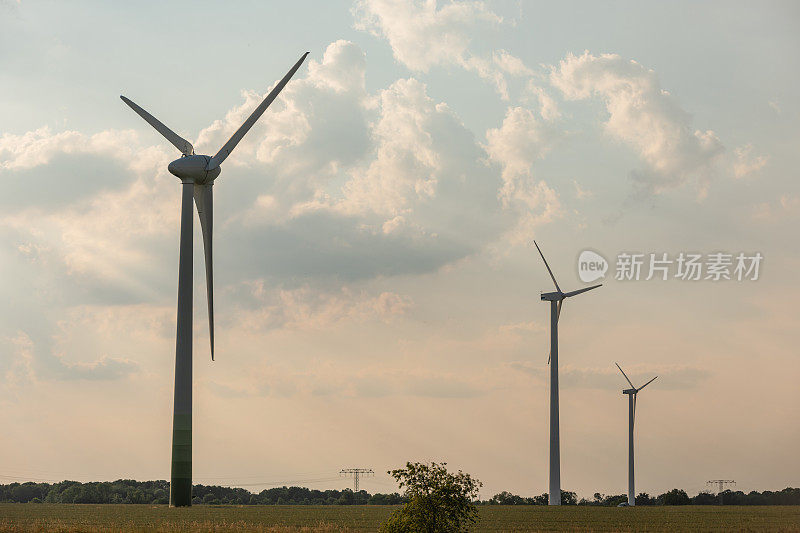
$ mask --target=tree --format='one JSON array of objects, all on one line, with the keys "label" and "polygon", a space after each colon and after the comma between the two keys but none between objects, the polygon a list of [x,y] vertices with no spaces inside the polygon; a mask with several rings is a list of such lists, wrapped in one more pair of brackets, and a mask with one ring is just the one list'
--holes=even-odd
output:
[{"label": "tree", "polygon": [[718,499],[715,495],[711,493],[706,491],[702,491],[696,496],[690,499],[693,505],[714,505],[718,503]]},{"label": "tree", "polygon": [[407,532],[424,533],[464,532],[476,522],[478,510],[474,502],[483,483],[460,471],[455,474],[448,472],[445,464],[432,462],[428,464],[408,462],[405,468],[387,472],[397,480],[401,489],[405,489],[406,504],[381,525],[381,531],[388,533],[403,533]]},{"label": "tree", "polygon": [[640,506],[655,505],[655,499],[651,498],[648,493],[643,492],[635,497],[635,505]]},{"label": "tree", "polygon": [[692,502],[684,490],[675,488],[661,495],[657,499],[660,505],[688,505]]},{"label": "tree", "polygon": [[576,492],[570,491],[561,490],[561,501],[562,505],[577,505],[577,496]]}]

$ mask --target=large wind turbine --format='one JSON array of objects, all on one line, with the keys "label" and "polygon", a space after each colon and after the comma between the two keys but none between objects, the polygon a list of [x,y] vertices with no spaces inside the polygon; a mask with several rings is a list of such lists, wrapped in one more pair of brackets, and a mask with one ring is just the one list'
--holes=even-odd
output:
[{"label": "large wind turbine", "polygon": [[559,406],[558,371],[558,325],[562,304],[565,299],[601,286],[600,284],[565,293],[561,291],[553,274],[537,243],[533,241],[541,256],[550,276],[554,283],[556,292],[541,293],[541,300],[551,302],[551,346],[549,359],[550,369],[550,454],[549,505],[561,505],[560,464]]},{"label": "large wind turbine", "polygon": [[214,156],[196,155],[192,144],[179,136],[146,111],[124,96],[120,96],[122,100],[180,151],[182,156],[169,164],[168,170],[182,181],[179,259],[176,352],[171,474],[170,495],[170,506],[191,506],[192,475],[192,308],[193,200],[197,206],[204,246],[211,355],[213,361],[214,355],[213,282],[212,267],[212,230],[213,212],[212,189],[213,183],[221,171],[220,166],[281,91],[299,68],[308,54],[307,51],[272,90],[249,117]]},{"label": "large wind turbine", "polygon": [[634,426],[636,403],[636,398],[639,391],[640,391],[657,378],[657,376],[638,388],[635,387],[616,361],[615,364],[630,385],[631,389],[624,389],[622,393],[628,395],[629,401],[629,436],[628,440],[629,446],[628,488],[628,506],[635,506],[634,466]]}]

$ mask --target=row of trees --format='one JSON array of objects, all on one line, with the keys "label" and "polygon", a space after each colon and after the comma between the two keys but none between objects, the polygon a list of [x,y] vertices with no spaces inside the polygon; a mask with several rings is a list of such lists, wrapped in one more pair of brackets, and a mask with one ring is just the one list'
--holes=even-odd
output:
[{"label": "row of trees", "polygon": [[[111,482],[89,482],[65,481],[58,483],[14,483],[0,486],[0,502],[35,503],[82,503],[169,504],[169,483],[163,480],[153,481],[118,480]],[[406,500],[397,493],[389,494],[370,494],[365,491],[354,492],[350,489],[321,491],[302,487],[281,487],[264,490],[256,494],[245,489],[216,486],[193,485],[193,504],[266,505],[375,505],[401,504]]]},{"label": "row of trees", "polygon": [[[169,500],[169,483],[165,481],[150,481],[118,480],[111,482],[98,482],[82,483],[75,481],[65,481],[55,484],[26,482],[0,485],[0,502],[93,503],[167,504]],[[302,487],[281,487],[264,490],[256,494],[250,492],[245,489],[216,486],[194,485],[193,490],[193,504],[274,505],[395,505],[404,503],[408,500],[398,493],[384,494],[370,494],[366,491],[354,492],[350,489],[321,491]],[[726,490],[721,494],[723,505],[800,505],[800,488],[787,488],[780,491],[748,492]],[[654,497],[642,492],[636,498],[636,505],[715,505],[720,503],[719,495],[703,492],[691,497],[682,489],[674,489]],[[609,495],[595,493],[593,499],[577,498],[576,492],[562,491],[562,503],[566,505],[614,506],[627,501],[627,495]],[[497,505],[548,505],[548,494],[531,497],[524,497],[504,491],[478,504]]]},{"label": "row of trees", "polygon": [[[726,490],[718,495],[703,491],[691,498],[683,489],[674,489],[654,497],[646,493],[641,493],[635,497],[636,506],[661,505],[717,505],[721,503],[725,505],[800,505],[800,488],[787,488],[780,491],[748,492]],[[562,504],[569,505],[602,506],[616,506],[627,501],[627,495],[607,495],[596,492],[592,500],[582,498],[578,501],[574,492],[562,491]],[[505,491],[494,496],[486,503],[490,505],[548,505],[548,493],[531,498],[519,496]]]}]

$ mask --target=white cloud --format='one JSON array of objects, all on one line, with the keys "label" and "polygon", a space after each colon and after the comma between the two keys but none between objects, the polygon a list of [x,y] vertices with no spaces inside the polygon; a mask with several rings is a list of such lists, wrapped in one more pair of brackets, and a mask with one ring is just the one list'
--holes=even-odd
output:
[{"label": "white cloud", "polygon": [[364,171],[356,171],[352,179],[344,187],[345,198],[339,206],[344,212],[353,213],[371,211],[393,217],[407,211],[416,200],[435,196],[438,175],[442,169],[430,130],[436,114],[450,114],[445,104],[436,105],[427,95],[424,84],[412,78],[407,80],[399,80],[380,94],[381,115],[373,131],[373,136],[377,141],[376,157]]},{"label": "white cloud", "polygon": [[486,134],[487,141],[486,150],[490,160],[502,166],[503,186],[498,195],[505,207],[519,210],[520,218],[517,227],[512,231],[511,240],[516,243],[524,242],[530,238],[535,227],[548,222],[559,216],[562,210],[557,193],[543,181],[534,179],[532,168],[535,161],[543,158],[552,147],[556,135],[550,127],[537,118],[529,109],[518,107],[509,108],[501,127],[488,130]]},{"label": "white cloud", "polygon": [[365,0],[356,3],[353,11],[356,19],[355,25],[357,29],[369,31],[376,36],[383,36],[388,40],[396,59],[411,69],[426,72],[433,66],[453,64],[465,65],[473,57],[469,52],[470,34],[478,26],[485,24],[498,24],[503,20],[487,8],[483,2],[451,2],[439,7],[435,0],[417,1]]},{"label": "white cloud", "polygon": [[526,89],[529,94],[536,98],[540,110],[540,114],[542,118],[548,121],[553,121],[561,117],[561,113],[556,102],[545,89],[531,79],[527,84]]},{"label": "white cloud", "polygon": [[632,60],[626,60],[616,54],[591,55],[588,51],[579,56],[569,54],[551,71],[550,81],[567,99],[576,100],[598,97],[604,101],[609,116],[604,128],[610,136],[631,146],[648,165],[648,170],[634,175],[644,193],[658,193],[681,185],[691,180],[696,181],[701,197],[707,189],[709,167],[724,149],[715,132],[692,129],[690,115],[680,107],[675,98],[662,88],[655,72]]},{"label": "white cloud", "polygon": [[90,154],[111,156],[125,162],[131,159],[132,147],[137,144],[137,136],[132,130],[120,131],[111,130],[88,136],[76,131],[65,131],[53,135],[49,127],[45,126],[21,135],[3,134],[0,138],[0,170],[13,170],[28,169],[49,163],[54,156],[65,154]]},{"label": "white cloud", "polygon": [[456,2],[446,2],[441,5],[435,0],[398,1],[394,0],[361,0],[354,6],[355,27],[360,30],[368,31],[376,36],[386,38],[397,60],[413,71],[427,72],[434,66],[456,66],[472,72],[493,84],[503,99],[509,99],[507,76],[518,77],[529,77],[533,73],[522,60],[501,49],[483,53],[473,51],[473,37],[488,29],[498,27],[504,20],[488,8],[485,3],[476,1]]},{"label": "white cloud", "polygon": [[[401,79],[371,95],[365,90],[365,55],[356,44],[337,40],[291,82],[226,162],[215,190],[215,250],[227,249],[227,255],[217,257],[217,292],[230,292],[230,304],[253,329],[325,329],[344,322],[391,319],[407,311],[411,300],[392,291],[364,292],[354,282],[391,275],[430,272],[480,250],[521,221],[524,227],[545,222],[558,202],[554,192],[513,158],[547,131],[538,118],[519,114],[528,131],[514,131],[521,146],[501,148],[499,136],[493,144],[502,172],[485,164],[486,152],[447,104],[431,99],[423,83],[413,78]],[[135,132],[110,130],[92,135],[39,129],[22,135],[4,135],[0,144],[0,175],[6,184],[19,183],[19,193],[0,219],[7,258],[22,282],[4,289],[6,301],[25,300],[23,309],[1,309],[8,319],[0,334],[11,336],[22,330],[31,339],[33,359],[47,376],[115,379],[138,370],[125,354],[112,353],[81,341],[104,336],[101,317],[118,305],[166,305],[174,288],[175,245],[179,196],[177,181],[164,170],[173,150],[155,134],[147,138],[154,146],[143,146]],[[198,135],[197,152],[213,153],[241,123],[260,99],[262,94],[245,90],[243,101]],[[236,289],[229,281],[280,287],[259,299]],[[511,56],[500,51],[493,56],[505,71],[523,75],[528,71]],[[97,322],[85,323],[75,318],[86,305],[97,306]],[[44,204],[42,182],[49,188],[65,184]]]},{"label": "white cloud", "polygon": [[741,178],[749,176],[761,170],[768,163],[768,157],[763,155],[754,155],[752,143],[736,148],[734,152],[733,170],[735,178]]}]

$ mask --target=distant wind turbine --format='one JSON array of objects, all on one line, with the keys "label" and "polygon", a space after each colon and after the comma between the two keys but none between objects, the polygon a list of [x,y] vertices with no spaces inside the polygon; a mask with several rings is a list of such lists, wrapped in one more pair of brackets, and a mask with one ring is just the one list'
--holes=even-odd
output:
[{"label": "distant wind turbine", "polygon": [[549,505],[561,505],[560,462],[559,405],[558,372],[558,324],[563,300],[601,286],[601,284],[576,290],[566,293],[562,292],[538,244],[534,241],[535,245],[541,256],[550,276],[554,283],[556,292],[541,293],[541,300],[551,302],[551,346],[548,361],[551,367],[550,372],[550,454]]},{"label": "distant wind turbine", "polygon": [[636,403],[636,399],[639,392],[657,378],[657,376],[638,388],[635,387],[616,361],[615,364],[630,385],[631,389],[624,389],[622,393],[628,395],[629,401],[629,454],[628,483],[628,506],[635,506],[634,464],[634,426]]},{"label": "distant wind turbine", "polygon": [[182,156],[168,165],[169,172],[182,180],[182,191],[180,230],[176,354],[170,498],[170,506],[191,506],[192,474],[192,286],[193,280],[192,263],[193,199],[197,207],[204,244],[211,356],[214,360],[213,276],[212,263],[212,230],[213,212],[212,189],[213,183],[221,171],[220,166],[277,96],[300,67],[309,52],[306,52],[280,81],[240,127],[213,157],[195,154],[193,146],[139,106],[124,96],[119,97],[180,151]]}]

